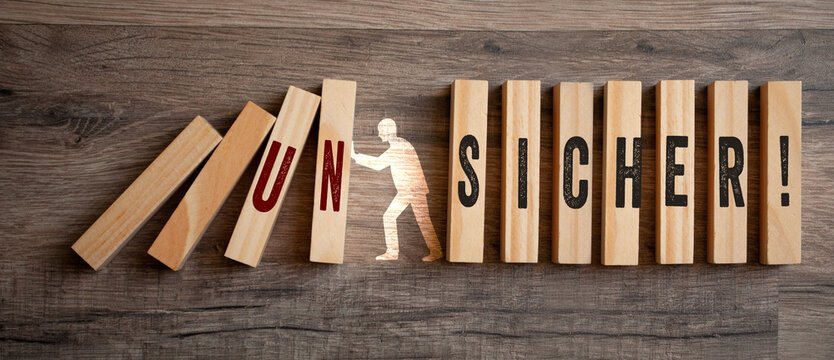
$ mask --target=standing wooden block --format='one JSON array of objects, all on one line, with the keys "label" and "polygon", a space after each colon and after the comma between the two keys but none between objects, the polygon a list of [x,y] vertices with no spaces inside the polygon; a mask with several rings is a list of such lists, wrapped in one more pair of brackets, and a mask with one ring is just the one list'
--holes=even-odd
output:
[{"label": "standing wooden block", "polygon": [[300,156],[319,105],[320,97],[295,87],[290,86],[260,162],[258,170],[252,183],[226,251],[226,257],[254,267],[258,265],[273,228]]},{"label": "standing wooden block", "polygon": [[661,264],[693,264],[694,234],[694,153],[695,149],[694,134],[694,80],[665,80],[658,83],[656,89],[657,182],[656,223],[656,261]]},{"label": "standing wooden block", "polygon": [[[605,86],[604,99],[603,171],[602,242],[602,264],[607,265],[637,265],[639,249],[639,227],[641,199],[642,165],[641,114],[641,83],[637,81],[608,81]],[[629,180],[632,186],[625,186]]]},{"label": "standing wooden block", "polygon": [[746,164],[747,155],[748,111],[748,81],[716,81],[708,87],[708,230],[708,262],[717,264],[734,263],[745,263],[747,250],[747,210],[746,205],[748,180]]},{"label": "standing wooden block", "polygon": [[590,264],[592,244],[592,203],[591,199],[592,183],[593,125],[593,84],[589,82],[562,82],[554,89],[554,127],[555,135],[553,181],[553,218],[552,259],[553,263],[572,264]]},{"label": "standing wooden block", "polygon": [[502,160],[501,257],[503,262],[526,263],[536,263],[538,256],[539,185],[540,129],[540,81],[524,81],[510,80],[503,85],[503,109]]},{"label": "standing wooden block", "polygon": [[343,259],[348,201],[348,190],[350,174],[350,151],[352,144],[352,138],[355,108],[356,82],[348,81],[325,79],[322,87],[321,110],[319,127],[314,200],[311,236],[310,261],[326,263],[341,264]]},{"label": "standing wooden block", "polygon": [[475,80],[457,80],[452,85],[451,100],[449,192],[447,244],[448,261],[456,262],[483,263],[484,238],[486,171],[488,93],[488,82]]},{"label": "standing wooden block", "polygon": [[108,263],[112,258],[158,209],[212,151],[222,139],[215,129],[198,115],[166,148],[71,247],[96,271]]},{"label": "standing wooden block", "polygon": [[762,86],[761,91],[761,189],[762,193],[761,210],[761,262],[768,265],[787,264],[799,264],[801,260],[801,119],[802,114],[801,105],[802,87],[800,81],[771,81]]},{"label": "standing wooden block", "polygon": [[249,101],[207,162],[154,242],[147,253],[174,270],[179,270],[221,207],[260,146],[269,130],[275,122],[275,117]]}]

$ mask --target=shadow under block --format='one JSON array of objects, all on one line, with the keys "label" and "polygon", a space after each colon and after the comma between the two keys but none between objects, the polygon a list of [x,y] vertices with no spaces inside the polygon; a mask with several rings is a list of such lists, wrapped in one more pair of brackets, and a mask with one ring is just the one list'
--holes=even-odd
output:
[{"label": "shadow under block", "polygon": [[502,136],[501,232],[500,236],[501,242],[500,256],[502,261],[512,263],[535,263],[538,259],[539,201],[540,115],[541,86],[539,81],[529,81],[509,80],[503,85]]},{"label": "shadow under block", "polygon": [[640,81],[607,81],[604,91],[603,167],[602,212],[602,265],[637,265],[639,250],[639,223],[641,199],[642,165],[641,112],[642,89]]},{"label": "shadow under block", "polygon": [[310,252],[310,261],[315,262],[339,264],[343,263],[347,213],[350,171],[350,156],[355,110],[356,82],[349,81],[325,79],[322,86],[321,107],[317,151]]},{"label": "shadow under block", "polygon": [[483,263],[485,207],[486,169],[488,94],[488,82],[480,80],[455,80],[452,85],[451,96],[450,149],[447,248],[447,259],[451,262]]},{"label": "shadow under block", "polygon": [[660,264],[693,264],[694,238],[694,173],[695,169],[694,112],[694,80],[663,80],[656,85],[656,155],[657,172],[656,211],[656,261]]},{"label": "shadow under block", "polygon": [[222,138],[212,126],[198,115],[163,151],[73,245],[72,249],[88,263],[94,270],[98,270],[109,262],[127,242],[164,203],[210,153],[215,148]]},{"label": "shadow under block", "polygon": [[708,86],[708,202],[707,261],[714,264],[745,263],[747,258],[747,204],[748,173],[747,169],[748,127],[748,81],[717,81]]},{"label": "shadow under block", "polygon": [[592,248],[592,198],[593,110],[593,84],[589,82],[561,82],[554,89],[554,125],[555,136],[553,152],[554,159],[553,178],[553,211],[552,262],[564,264],[591,264]]},{"label": "shadow under block", "polygon": [[258,265],[277,218],[278,213],[285,197],[319,105],[320,97],[290,85],[264,152],[225,253],[226,257],[254,267]]},{"label": "shadow under block", "polygon": [[784,264],[799,264],[801,259],[801,119],[802,86],[800,81],[772,81],[764,84],[761,89],[761,189],[762,193],[761,210],[761,244],[760,259],[763,264],[771,265]]},{"label": "shadow under block", "polygon": [[229,195],[245,169],[257,151],[275,120],[273,116],[250,101],[244,108],[198,175],[148,251],[149,254],[173,270],[179,270]]}]

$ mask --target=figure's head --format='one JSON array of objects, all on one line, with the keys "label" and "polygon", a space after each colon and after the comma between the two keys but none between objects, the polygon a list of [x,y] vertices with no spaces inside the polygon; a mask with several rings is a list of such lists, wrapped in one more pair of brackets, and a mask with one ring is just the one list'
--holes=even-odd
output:
[{"label": "figure's head", "polygon": [[396,137],[396,124],[393,120],[389,118],[385,118],[378,123],[378,133],[380,138],[383,142],[387,142]]}]

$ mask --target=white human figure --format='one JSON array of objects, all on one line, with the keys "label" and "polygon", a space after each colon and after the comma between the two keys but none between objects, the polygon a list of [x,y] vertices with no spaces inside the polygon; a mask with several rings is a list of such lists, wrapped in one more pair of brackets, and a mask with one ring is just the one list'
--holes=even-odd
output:
[{"label": "white human figure", "polygon": [[384,214],[383,218],[385,233],[386,252],[376,257],[376,260],[398,260],[399,247],[397,227],[397,218],[410,204],[430,253],[421,260],[426,261],[433,261],[443,257],[443,252],[436,233],[431,221],[427,204],[427,195],[429,191],[419,159],[413,146],[406,140],[396,135],[396,124],[392,119],[386,118],[378,123],[378,133],[381,140],[389,143],[389,149],[377,157],[356,153],[352,145],[351,150],[351,157],[359,164],[378,171],[390,166],[393,180],[397,193]]}]

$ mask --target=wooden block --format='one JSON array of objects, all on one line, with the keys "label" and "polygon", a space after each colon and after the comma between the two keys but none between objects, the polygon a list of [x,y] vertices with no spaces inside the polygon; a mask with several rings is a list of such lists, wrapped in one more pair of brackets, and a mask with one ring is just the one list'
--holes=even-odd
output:
[{"label": "wooden block", "polygon": [[553,181],[553,214],[552,259],[553,263],[572,264],[590,264],[592,247],[592,202],[591,198],[592,184],[593,124],[593,84],[589,82],[563,82],[554,88],[554,127],[555,135]]},{"label": "wooden block", "polygon": [[519,263],[536,263],[538,258],[539,192],[540,117],[540,81],[524,81],[510,80],[503,85],[503,102],[502,167],[501,250],[501,261]]},{"label": "wooden block", "polygon": [[315,262],[341,264],[343,260],[345,238],[350,170],[350,151],[352,144],[356,89],[356,82],[349,81],[325,79],[322,86],[321,109],[319,128],[313,208],[310,255],[310,261]]},{"label": "wooden block", "polygon": [[488,91],[488,82],[476,80],[457,80],[452,85],[451,100],[450,145],[447,248],[448,262],[458,262],[483,263],[485,206],[487,133]]},{"label": "wooden block", "polygon": [[694,154],[695,150],[694,133],[694,80],[664,80],[657,83],[656,90],[657,187],[656,196],[656,261],[661,264],[693,264],[694,236],[694,173],[695,167]]},{"label": "wooden block", "polygon": [[150,255],[174,270],[179,270],[221,207],[260,146],[276,118],[250,101],[244,108],[215,151],[209,159],[148,251]]},{"label": "wooden block", "polygon": [[607,265],[638,265],[639,229],[641,198],[642,166],[641,113],[641,83],[637,81],[607,81],[604,92],[603,175],[602,210],[602,264]]},{"label": "wooden block", "polygon": [[94,270],[98,270],[109,262],[115,255],[173,193],[211,152],[215,148],[222,138],[212,126],[198,115],[165,149],[72,246],[73,250],[87,262]]},{"label": "wooden block", "polygon": [[802,85],[800,81],[770,81],[761,87],[761,189],[762,193],[761,210],[761,244],[760,259],[763,264],[771,265],[784,264],[799,264],[801,260],[801,168]]},{"label": "wooden block", "polygon": [[745,205],[747,201],[748,173],[746,166],[748,139],[748,81],[716,81],[708,87],[708,250],[707,254],[708,262],[717,264],[734,263],[745,263],[747,251],[747,209]]},{"label": "wooden block", "polygon": [[320,97],[295,87],[290,86],[252,183],[226,251],[226,257],[254,267],[258,265],[277,218],[278,213],[286,194],[319,105]]}]

